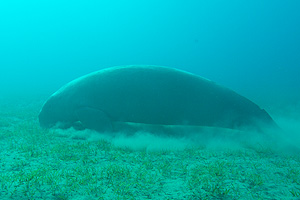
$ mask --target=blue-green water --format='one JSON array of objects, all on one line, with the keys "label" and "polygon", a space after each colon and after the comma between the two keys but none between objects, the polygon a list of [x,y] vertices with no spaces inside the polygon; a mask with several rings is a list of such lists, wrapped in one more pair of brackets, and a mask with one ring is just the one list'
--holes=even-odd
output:
[{"label": "blue-green water", "polygon": [[275,0],[271,1],[172,1],[168,0],[162,1],[131,1],[48,1],[27,0],[0,1],[0,62],[1,70],[0,77],[1,91],[14,93],[23,92],[46,92],[51,93],[67,82],[84,74],[110,66],[133,64],[142,64],[161,65],[183,69],[208,78],[233,89],[261,105],[266,106],[280,102],[295,104],[300,101],[300,2],[296,0],[286,1]]}]

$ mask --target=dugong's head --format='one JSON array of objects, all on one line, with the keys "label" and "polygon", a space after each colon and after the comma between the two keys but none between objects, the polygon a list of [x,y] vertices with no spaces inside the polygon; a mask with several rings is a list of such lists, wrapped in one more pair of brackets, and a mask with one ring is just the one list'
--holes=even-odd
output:
[{"label": "dugong's head", "polygon": [[46,128],[56,127],[61,128],[70,128],[71,126],[78,125],[78,120],[79,122],[77,110],[83,107],[86,107],[89,103],[88,99],[92,90],[90,86],[95,84],[91,81],[94,79],[90,79],[89,76],[83,76],[68,83],[62,87],[57,91],[46,101],[41,110],[39,114],[39,122],[41,127]]},{"label": "dugong's head", "polygon": [[71,101],[65,96],[64,96],[60,93],[55,93],[46,101],[41,110],[38,117],[39,117],[39,122],[41,127],[46,128],[50,128],[56,126],[60,128],[69,128],[74,121],[76,121],[74,114],[72,109],[74,105],[72,101]]}]

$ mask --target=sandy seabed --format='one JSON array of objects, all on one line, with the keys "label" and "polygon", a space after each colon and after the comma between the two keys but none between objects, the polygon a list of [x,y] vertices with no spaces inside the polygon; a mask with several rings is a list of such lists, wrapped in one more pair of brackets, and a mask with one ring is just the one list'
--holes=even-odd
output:
[{"label": "sandy seabed", "polygon": [[[125,137],[126,136],[111,137],[87,130],[77,131],[73,129],[63,130],[54,129],[50,130],[44,130],[39,127],[37,116],[45,98],[14,97],[0,99],[0,199],[82,199],[86,200],[101,199],[219,199],[300,199],[300,155],[297,151],[297,142],[291,146],[296,146],[295,151],[287,142],[283,146],[280,139],[262,141],[258,140],[247,143],[247,139],[232,142],[216,137],[208,139],[203,142],[196,142],[188,138],[175,138],[154,136],[148,133],[139,133],[135,136]],[[290,120],[289,128],[297,123],[297,118]],[[251,141],[251,133],[247,136]],[[295,132],[296,127],[290,130]],[[293,141],[300,137],[295,137]]]}]

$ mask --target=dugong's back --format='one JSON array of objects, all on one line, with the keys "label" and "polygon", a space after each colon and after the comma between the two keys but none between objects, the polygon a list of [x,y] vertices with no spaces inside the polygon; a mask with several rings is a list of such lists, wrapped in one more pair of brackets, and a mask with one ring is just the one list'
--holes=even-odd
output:
[{"label": "dugong's back", "polygon": [[[69,113],[65,120],[60,116],[57,121],[72,124],[81,119],[77,111],[83,108],[94,109],[93,113],[99,111],[111,122],[129,122],[150,124],[211,126],[227,128],[258,127],[262,124],[273,124],[274,122],[268,114],[251,101],[226,88],[220,86],[211,81],[195,75],[182,71],[170,68],[154,66],[127,66],[110,68],[96,72],[75,80],[68,84],[57,92],[45,103],[44,107],[51,103],[52,109],[59,108],[63,112]],[[47,114],[48,110],[43,108],[40,115],[40,123],[47,115],[55,119],[55,114]],[[85,117],[85,120],[90,121],[89,117]]]}]

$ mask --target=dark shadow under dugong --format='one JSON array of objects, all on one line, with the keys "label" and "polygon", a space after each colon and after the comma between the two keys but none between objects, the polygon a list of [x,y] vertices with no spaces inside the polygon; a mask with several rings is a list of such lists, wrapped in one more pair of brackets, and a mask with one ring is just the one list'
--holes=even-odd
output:
[{"label": "dark shadow under dugong", "polygon": [[66,128],[73,127],[83,129],[92,129],[100,132],[105,131],[118,131],[116,124],[121,123],[131,123],[159,125],[179,125],[198,126],[217,127],[235,129],[254,129],[259,130],[266,125],[273,126],[277,126],[268,113],[249,100],[231,90],[221,86],[211,81],[196,75],[176,69],[157,66],[123,66],[104,69],[87,75],[74,80],[64,86],[52,95],[45,103],[39,115],[39,121],[41,126],[47,128],[57,126],[60,128]]}]

